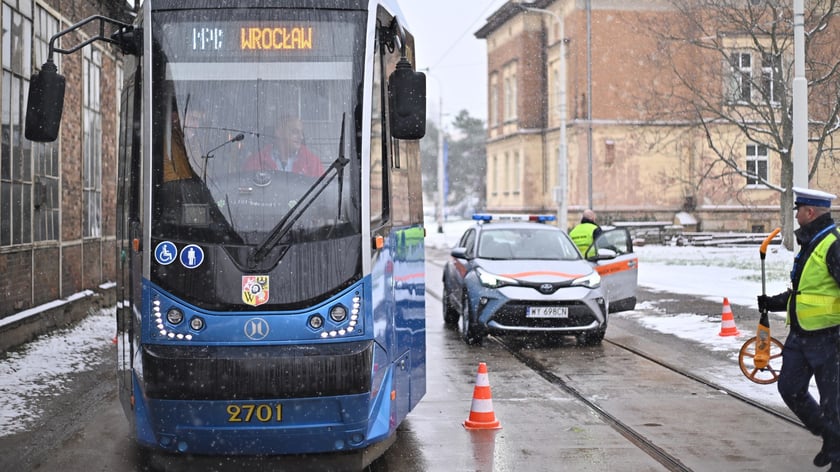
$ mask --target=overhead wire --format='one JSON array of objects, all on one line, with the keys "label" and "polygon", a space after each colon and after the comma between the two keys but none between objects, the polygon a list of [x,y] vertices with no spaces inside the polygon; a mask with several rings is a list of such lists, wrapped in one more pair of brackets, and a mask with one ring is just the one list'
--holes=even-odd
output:
[{"label": "overhead wire", "polygon": [[434,65],[427,67],[430,69],[434,69],[443,62],[447,55],[452,52],[461,40],[474,28],[475,24],[481,20],[491,9],[496,8],[494,5],[499,2],[497,0],[489,0],[484,10],[480,13],[478,17],[469,24],[460,35],[440,57]]}]

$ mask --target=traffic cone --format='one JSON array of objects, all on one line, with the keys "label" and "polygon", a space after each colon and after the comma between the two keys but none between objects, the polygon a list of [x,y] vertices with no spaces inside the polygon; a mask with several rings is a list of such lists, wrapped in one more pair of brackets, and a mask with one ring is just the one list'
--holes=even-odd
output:
[{"label": "traffic cone", "polygon": [[740,334],[735,324],[733,314],[728,300],[725,296],[723,303],[721,326],[719,336],[736,336]]},{"label": "traffic cone", "polygon": [[496,418],[493,410],[492,401],[492,395],[490,387],[486,364],[482,362],[479,365],[469,417],[463,424],[466,429],[497,429],[501,428],[500,423]]}]

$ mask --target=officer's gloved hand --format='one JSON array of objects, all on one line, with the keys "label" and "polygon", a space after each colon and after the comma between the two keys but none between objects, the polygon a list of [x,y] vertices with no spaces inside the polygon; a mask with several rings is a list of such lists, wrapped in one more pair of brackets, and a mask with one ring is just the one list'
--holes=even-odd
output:
[{"label": "officer's gloved hand", "polygon": [[757,295],[758,307],[759,311],[764,312],[769,311],[769,306],[768,308],[769,301],[769,297],[766,295],[759,295],[758,297]]}]

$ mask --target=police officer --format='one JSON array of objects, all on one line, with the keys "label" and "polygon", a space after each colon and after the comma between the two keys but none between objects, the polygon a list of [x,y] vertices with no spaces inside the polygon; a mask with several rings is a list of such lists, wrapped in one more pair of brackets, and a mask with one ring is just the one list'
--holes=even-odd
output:
[{"label": "police officer", "polygon": [[586,252],[592,245],[597,237],[602,231],[600,227],[596,222],[596,216],[594,211],[590,209],[583,210],[581,222],[573,228],[569,235],[584,257],[586,257]]},{"label": "police officer", "polygon": [[[837,407],[840,402],[840,337],[839,332],[840,319],[840,235],[830,214],[831,201],[837,196],[822,191],[794,188],[796,216],[800,228],[794,233],[801,248],[795,258],[791,276],[792,287],[787,291],[771,297],[762,295],[757,298],[760,311],[787,311],[790,330],[782,352],[783,360],[777,388],[785,403],[814,435],[821,435],[823,442],[821,449],[813,460],[814,466],[821,467],[831,464],[831,471],[840,471],[840,412]],[[812,376],[816,379],[820,399],[819,405],[809,391],[809,383]]]}]

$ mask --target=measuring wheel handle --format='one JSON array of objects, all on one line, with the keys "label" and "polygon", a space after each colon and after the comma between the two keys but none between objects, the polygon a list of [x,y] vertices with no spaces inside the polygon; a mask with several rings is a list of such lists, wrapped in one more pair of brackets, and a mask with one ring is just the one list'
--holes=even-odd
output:
[{"label": "measuring wheel handle", "polygon": [[[771,336],[768,309],[760,309],[760,320],[757,327],[756,336],[746,341],[742,346],[739,352],[739,365],[742,372],[747,378],[756,383],[763,384],[770,384],[776,382],[778,378],[780,367],[774,367],[770,362],[778,359],[781,363],[782,343]],[[766,281],[765,260],[767,249],[770,243],[780,232],[781,228],[776,228],[766,237],[760,246],[761,272],[762,296],[766,296]]]},{"label": "measuring wheel handle", "polygon": [[765,333],[760,332],[760,336],[753,337],[746,341],[742,346],[739,352],[739,365],[742,372],[748,379],[756,383],[765,385],[775,383],[778,379],[779,373],[781,366],[781,360],[783,344],[775,338],[769,336],[769,332]]}]

